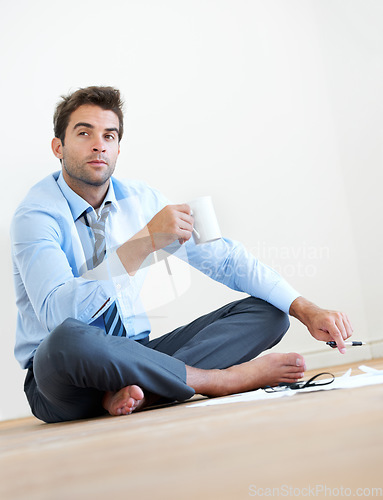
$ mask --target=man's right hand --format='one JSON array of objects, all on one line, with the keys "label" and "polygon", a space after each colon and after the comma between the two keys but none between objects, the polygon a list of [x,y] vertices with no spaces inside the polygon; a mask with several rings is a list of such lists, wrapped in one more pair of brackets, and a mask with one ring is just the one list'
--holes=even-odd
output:
[{"label": "man's right hand", "polygon": [[152,242],[153,250],[158,250],[165,247],[178,239],[181,244],[190,239],[192,234],[194,218],[192,216],[190,206],[186,204],[181,204],[177,205],[167,205],[151,219],[147,226]]},{"label": "man's right hand", "polygon": [[126,271],[133,277],[149,254],[156,250],[160,250],[178,239],[181,244],[190,239],[193,229],[193,225],[194,219],[191,215],[191,208],[186,204],[168,205],[155,215],[146,226],[118,248],[116,252]]}]

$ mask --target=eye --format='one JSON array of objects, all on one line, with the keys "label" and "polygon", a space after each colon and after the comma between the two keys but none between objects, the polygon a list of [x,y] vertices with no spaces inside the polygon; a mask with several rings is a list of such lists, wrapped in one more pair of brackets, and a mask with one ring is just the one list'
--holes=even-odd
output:
[{"label": "eye", "polygon": [[115,138],[116,137],[112,134],[107,134],[106,133],[105,138],[109,140],[114,140]]},{"label": "eye", "polygon": [[82,132],[79,132],[79,135],[85,136],[88,135],[88,132],[84,131],[80,131]]}]

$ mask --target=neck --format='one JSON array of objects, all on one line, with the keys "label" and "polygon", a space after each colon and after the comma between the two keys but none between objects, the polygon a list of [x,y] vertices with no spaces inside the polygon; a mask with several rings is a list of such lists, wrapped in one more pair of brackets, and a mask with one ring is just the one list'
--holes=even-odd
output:
[{"label": "neck", "polygon": [[64,179],[70,188],[77,194],[91,205],[95,209],[100,207],[107,193],[109,186],[109,178],[105,183],[100,186],[96,186],[82,182],[69,176],[63,168],[63,175]]}]

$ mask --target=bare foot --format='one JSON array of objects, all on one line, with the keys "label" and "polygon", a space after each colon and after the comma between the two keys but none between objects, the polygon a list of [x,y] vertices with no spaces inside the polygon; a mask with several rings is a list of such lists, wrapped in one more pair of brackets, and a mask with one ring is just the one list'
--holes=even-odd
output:
[{"label": "bare foot", "polygon": [[279,353],[271,353],[250,361],[221,370],[204,370],[187,367],[187,384],[194,388],[196,392],[202,394],[210,396],[220,396],[253,390],[267,386],[275,386],[282,382],[294,382],[303,377],[306,367],[304,359],[300,354],[294,353],[283,354]]},{"label": "bare foot", "polygon": [[145,402],[145,397],[141,388],[136,385],[130,385],[116,392],[106,392],[102,402],[104,408],[108,411],[110,415],[127,415],[141,408]]},{"label": "bare foot", "polygon": [[227,371],[231,376],[231,386],[236,392],[249,390],[253,390],[267,386],[275,386],[281,383],[292,383],[302,378],[306,369],[304,358],[300,355],[296,353],[290,353],[286,354],[278,353],[271,353],[245,363],[228,368]]}]

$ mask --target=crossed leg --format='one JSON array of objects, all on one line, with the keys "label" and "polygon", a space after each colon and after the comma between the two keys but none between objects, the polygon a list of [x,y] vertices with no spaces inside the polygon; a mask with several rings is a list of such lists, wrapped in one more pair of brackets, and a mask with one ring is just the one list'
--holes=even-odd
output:
[{"label": "crossed leg", "polygon": [[292,382],[302,377],[305,370],[304,358],[296,353],[259,355],[280,341],[288,329],[289,323],[287,315],[261,300],[250,297],[227,305],[159,338],[139,341],[107,335],[100,329],[69,318],[56,328],[39,346],[27,375],[25,389],[34,415],[46,422],[68,421],[102,415],[106,411],[113,415],[125,415],[141,409],[155,402],[155,398],[183,401],[191,397],[195,392],[214,397],[275,385],[281,382]]},{"label": "crossed leg", "polygon": [[[267,386],[275,386],[282,382],[294,382],[303,377],[306,367],[304,359],[301,355],[294,353],[283,354],[277,353],[271,353],[247,362],[224,369],[207,370],[186,366],[187,384],[194,389],[196,393],[217,397],[256,389]],[[112,415],[126,415],[148,406],[149,402],[140,388],[135,385],[126,387],[115,393],[106,393],[103,402],[104,408]]]},{"label": "crossed leg", "polygon": [[[198,319],[193,322],[148,343],[150,347],[182,360],[186,367],[186,384],[197,393],[215,397],[256,389],[267,386],[275,386],[282,382],[294,382],[303,377],[306,368],[304,358],[296,353],[281,354],[274,353],[258,356],[262,352],[278,343],[288,329],[289,323],[286,315],[261,299],[249,298],[231,303]],[[127,386],[111,396],[104,399],[104,408],[113,415],[127,414],[145,407],[153,402],[153,396],[148,397],[136,386]]]}]

